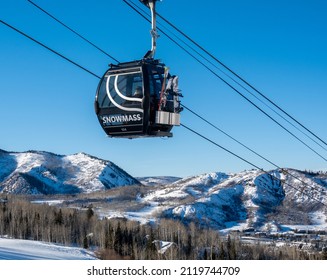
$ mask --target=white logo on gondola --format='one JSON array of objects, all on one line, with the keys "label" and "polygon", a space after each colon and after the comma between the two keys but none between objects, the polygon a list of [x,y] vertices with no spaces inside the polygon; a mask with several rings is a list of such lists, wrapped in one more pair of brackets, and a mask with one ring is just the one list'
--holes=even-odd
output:
[{"label": "white logo on gondola", "polygon": [[131,122],[135,122],[143,120],[142,119],[141,114],[131,114],[129,115],[120,115],[102,116],[101,118],[103,122],[103,125],[109,125],[115,123]]},{"label": "white logo on gondola", "polygon": [[[137,102],[138,103],[142,104],[142,98],[130,97],[128,97],[121,93],[118,87],[118,77],[121,75],[119,74],[115,75],[109,75],[106,82],[106,92],[108,97],[113,104],[118,108],[125,111],[134,111],[143,113],[143,109],[139,108],[127,107],[125,107],[117,103],[112,96],[109,87],[109,83],[111,78],[114,78],[114,85],[116,94],[117,94],[123,99],[127,101]],[[134,73],[129,73],[132,74]]]}]

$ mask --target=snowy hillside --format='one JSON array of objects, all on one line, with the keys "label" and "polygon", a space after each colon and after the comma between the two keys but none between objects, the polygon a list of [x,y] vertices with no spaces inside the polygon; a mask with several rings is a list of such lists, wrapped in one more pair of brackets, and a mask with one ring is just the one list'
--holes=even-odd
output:
[{"label": "snowy hillside", "polygon": [[83,249],[71,247],[61,246],[49,243],[36,241],[4,238],[0,238],[0,260],[95,260],[97,259],[92,252]]},{"label": "snowy hillside", "polygon": [[143,185],[150,186],[167,185],[175,182],[181,179],[180,177],[166,176],[153,176],[151,177],[139,177],[135,178],[138,179]]},{"label": "snowy hillside", "polygon": [[[272,223],[277,227],[285,223],[289,223],[295,225],[304,223],[305,218],[307,218],[306,224],[326,227],[326,214],[323,204],[319,203],[320,201],[327,205],[327,192],[326,185],[317,183],[317,178],[295,170],[287,170],[288,175],[286,176],[278,170],[271,171],[269,174],[257,170],[253,171],[246,171],[236,174],[225,174],[217,173],[207,174],[174,183],[175,191],[179,188],[179,196],[183,193],[192,194],[194,201],[181,205],[167,209],[166,212],[183,219],[209,225],[213,227],[242,229],[252,227],[261,230],[273,229]],[[298,215],[302,213],[301,217],[293,216],[289,214],[293,211]],[[320,222],[311,218],[320,216]],[[284,216],[287,216],[288,220],[286,221]],[[283,180],[277,180],[279,178]]]},{"label": "snowy hillside", "polygon": [[99,159],[83,153],[65,156],[44,152],[31,151],[20,153],[7,152],[0,149],[0,192],[7,193],[17,193],[32,194],[79,193],[83,192],[87,193],[111,188],[120,186],[140,184],[138,180],[129,175],[123,170],[111,162]]},{"label": "snowy hillside", "polygon": [[[257,170],[251,170],[233,174],[217,172],[199,175],[181,179],[174,177],[144,177],[136,179],[132,177],[111,162],[99,159],[83,153],[65,156],[44,152],[31,151],[23,153],[7,152],[0,149],[0,193],[49,194],[75,194],[82,193],[92,195],[92,206],[99,216],[108,218],[119,217],[136,220],[144,223],[162,218],[173,218],[188,223],[192,222],[207,227],[218,229],[240,230],[250,228],[265,231],[280,231],[297,228],[303,228],[326,229],[327,213],[325,205],[327,205],[327,174],[307,172],[291,169],[273,170],[268,173]],[[54,203],[62,207],[82,207],[89,204],[87,197],[66,200],[64,196]],[[105,192],[97,194],[98,190],[109,190]],[[116,190],[115,186],[127,186]],[[48,196],[39,201],[48,201]]]},{"label": "snowy hillside", "polygon": [[317,229],[326,229],[327,214],[324,206],[327,202],[327,175],[314,175],[296,170],[288,169],[286,175],[279,170],[272,171],[268,174],[257,170],[245,171],[237,174],[211,173],[182,179],[167,185],[148,188],[146,193],[136,196],[137,207],[128,208],[126,203],[123,208],[118,206],[114,212],[110,211],[106,212],[102,207],[101,216],[114,217],[119,212],[119,216],[129,219],[134,219],[145,222],[150,221],[159,217],[174,218],[186,222],[193,222],[204,226],[219,229],[240,230],[250,228],[263,231],[272,230],[278,231],[303,227]]}]

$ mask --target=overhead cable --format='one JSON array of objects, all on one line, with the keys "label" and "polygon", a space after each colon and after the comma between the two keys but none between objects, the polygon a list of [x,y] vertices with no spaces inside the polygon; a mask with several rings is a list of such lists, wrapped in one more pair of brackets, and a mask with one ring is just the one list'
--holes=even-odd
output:
[{"label": "overhead cable", "polygon": [[258,166],[233,152],[226,148],[220,145],[216,142],[207,137],[191,128],[181,123],[181,126],[188,130],[194,134],[225,151],[241,160],[255,168],[270,176],[274,179],[277,180],[301,193],[325,206],[327,206],[327,204],[326,204],[313,196],[303,191],[303,190],[293,186],[285,181],[283,181],[279,178],[266,171],[262,168],[258,167]]},{"label": "overhead cable", "polygon": [[[81,66],[70,59],[66,57],[42,43],[14,27],[5,22],[1,20],[0,21],[0,22],[8,27],[38,44],[57,55],[76,66],[99,79],[101,79],[101,77],[95,74],[89,70],[82,66]],[[254,164],[242,157],[231,151],[227,149],[210,139],[206,137],[192,129],[182,124],[180,125],[185,128],[204,139],[209,142],[231,154],[236,157],[252,166],[261,171],[271,176],[273,176],[268,172],[266,171]],[[207,122],[209,122],[208,121],[190,109],[183,105],[185,108],[191,112]],[[247,147],[248,150],[249,149],[257,155],[266,160],[277,167],[279,167],[273,163],[265,158],[261,156],[253,150]],[[297,177],[287,172],[290,175],[294,178],[300,181],[306,185],[309,186],[309,185]],[[287,183],[289,186],[305,194],[303,191],[298,189],[293,186],[292,186]],[[246,147],[246,146],[237,140],[233,138],[232,139],[240,144],[245,147]],[[323,204],[325,204],[313,197],[311,198],[313,199]],[[280,179],[276,177],[275,178],[280,181]],[[214,126],[211,122],[210,125]],[[306,195],[310,197],[307,193]],[[227,135],[230,137],[232,136]],[[217,126],[216,129],[218,129]],[[311,187],[310,190],[312,190]]]},{"label": "overhead cable", "polygon": [[294,175],[270,160],[265,157],[261,155],[253,149],[244,144],[240,141],[211,122],[209,121],[204,117],[197,113],[193,110],[189,108],[183,103],[184,104],[181,104],[183,108],[191,113],[214,128],[216,130],[223,134],[246,149],[254,154],[272,165],[276,168],[281,170],[288,175],[294,179],[298,180],[299,181],[308,187],[312,190],[313,188],[300,178]]},{"label": "overhead cable", "polygon": [[74,30],[66,24],[64,23],[54,16],[41,7],[30,0],[27,1],[29,2],[44,13],[66,28],[85,41],[89,44],[94,47],[101,52],[113,60],[117,63],[119,63],[119,61],[108,53],[96,45],[86,38],[76,31]]},{"label": "overhead cable", "polygon": [[[180,47],[193,58],[202,65],[209,71],[213,74],[233,90],[244,99],[265,115],[279,126],[297,140],[317,155],[324,160],[327,161],[327,159],[308,144],[306,143],[297,136],[287,128],[275,119],[269,114],[251,100],[247,97],[239,90],[224,79],[213,70],[206,65],[201,61],[182,46],[175,40],[165,32],[163,31],[158,27],[157,29],[171,40]],[[123,0],[126,4],[145,19],[149,22],[149,19],[141,13],[138,9],[142,10],[136,5],[133,2],[129,3],[129,1]]]},{"label": "overhead cable", "polygon": [[30,36],[2,20],[0,20],[0,24],[1,23],[15,31],[27,38],[31,40],[41,46],[45,48],[55,54],[59,56],[69,62],[73,64],[83,70],[97,78],[101,79],[101,77],[77,63],[68,58],[60,53],[56,51],[44,44]]},{"label": "overhead cable", "polygon": [[308,128],[301,123],[288,113],[278,105],[248,82],[234,71],[215,56],[211,53],[208,51],[180,29],[178,28],[168,20],[162,16],[158,13],[157,12],[157,16],[167,23],[169,25],[179,33],[186,38],[206,54],[226,69],[234,75],[240,80],[248,86],[266,100],[278,109],[308,132],[319,140],[324,144],[327,145],[327,142],[322,139],[318,135]]}]

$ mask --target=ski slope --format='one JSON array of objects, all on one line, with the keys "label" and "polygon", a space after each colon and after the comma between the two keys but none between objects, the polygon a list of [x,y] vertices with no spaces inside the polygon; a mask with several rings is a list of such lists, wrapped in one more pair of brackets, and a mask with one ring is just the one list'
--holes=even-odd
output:
[{"label": "ski slope", "polygon": [[62,246],[50,243],[36,241],[4,238],[0,238],[0,260],[95,260],[97,259],[92,252],[84,249],[79,248]]}]

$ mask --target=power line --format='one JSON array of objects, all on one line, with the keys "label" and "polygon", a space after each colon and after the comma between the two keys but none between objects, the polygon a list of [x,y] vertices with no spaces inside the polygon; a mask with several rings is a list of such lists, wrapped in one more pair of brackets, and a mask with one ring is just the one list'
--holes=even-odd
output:
[{"label": "power line", "polygon": [[39,45],[43,47],[62,58],[78,67],[84,71],[90,74],[99,79],[101,79],[101,77],[89,70],[79,64],[75,62],[58,52],[54,50],[46,45],[35,39],[23,32],[18,29],[7,23],[2,20],[0,20],[0,24],[1,23],[15,31],[27,38],[31,40]]},{"label": "power line", "polygon": [[119,61],[108,53],[102,49],[100,48],[89,40],[74,30],[51,14],[41,7],[30,0],[27,1],[29,2],[44,13],[66,28],[85,41],[89,44],[94,47],[101,52],[116,62],[119,63]]}]

